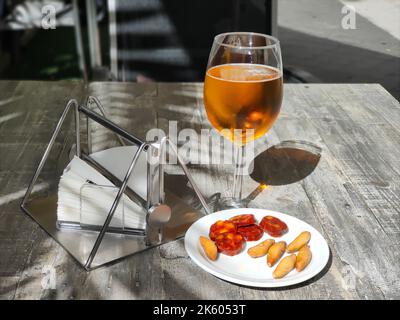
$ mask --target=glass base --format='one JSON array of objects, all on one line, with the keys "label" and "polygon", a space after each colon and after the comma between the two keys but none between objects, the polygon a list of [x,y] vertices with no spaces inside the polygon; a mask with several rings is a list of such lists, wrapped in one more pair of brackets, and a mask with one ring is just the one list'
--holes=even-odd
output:
[{"label": "glass base", "polygon": [[248,205],[248,201],[246,201],[243,199],[236,199],[232,197],[221,197],[215,205],[215,207],[217,211],[222,210],[238,208],[246,208]]}]

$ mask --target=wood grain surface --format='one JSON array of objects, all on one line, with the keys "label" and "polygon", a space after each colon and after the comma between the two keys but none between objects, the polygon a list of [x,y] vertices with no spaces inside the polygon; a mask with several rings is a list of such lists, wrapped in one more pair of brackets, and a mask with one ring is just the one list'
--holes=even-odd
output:
[{"label": "wood grain surface", "polygon": [[[177,129],[192,128],[198,131],[209,128],[202,101],[202,83],[93,83],[86,87],[83,83],[72,81],[50,82],[18,81],[0,81],[0,299],[400,299],[400,104],[378,84],[285,84],[283,107],[278,120],[271,131],[256,142],[256,161],[266,161],[281,141],[309,142],[322,149],[321,155],[304,177],[299,172],[306,164],[297,163],[299,179],[289,178],[267,188],[250,202],[249,206],[277,210],[303,219],[320,231],[327,240],[331,251],[331,259],[322,273],[303,284],[274,290],[242,287],[220,280],[200,269],[191,261],[184,249],[183,239],[178,240],[127,258],[113,265],[86,272],[50,237],[18,208],[21,200],[66,102],[72,97],[82,101],[88,93],[97,96],[106,108],[109,117],[123,127],[144,138],[149,130],[156,127],[168,131],[171,121],[176,121]],[[230,194],[232,181],[231,166],[194,164],[189,166],[206,197],[218,192]],[[55,267],[56,289],[42,289],[45,266]],[[252,176],[245,176],[243,195],[249,195],[261,182]],[[267,174],[282,174],[276,169]]]}]

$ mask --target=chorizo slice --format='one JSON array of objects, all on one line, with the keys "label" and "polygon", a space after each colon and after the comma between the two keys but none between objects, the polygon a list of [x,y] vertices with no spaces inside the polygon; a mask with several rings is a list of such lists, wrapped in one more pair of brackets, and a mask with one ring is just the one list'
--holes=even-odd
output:
[{"label": "chorizo slice", "polygon": [[286,233],[288,231],[288,227],[285,222],[275,217],[271,216],[266,216],[260,221],[260,226],[265,232],[274,237],[279,237]]},{"label": "chorizo slice", "polygon": [[232,232],[236,233],[237,228],[235,224],[229,221],[219,220],[212,225],[211,225],[210,229],[209,236],[211,240],[215,240],[216,236],[227,232]]},{"label": "chorizo slice", "polygon": [[237,255],[243,248],[245,241],[242,235],[238,233],[230,232],[225,232],[227,233],[223,233],[216,236],[215,243],[217,247],[220,252],[225,254],[231,256]]},{"label": "chorizo slice", "polygon": [[252,225],[256,223],[255,218],[253,214],[243,214],[241,215],[237,215],[233,217],[230,218],[229,221],[232,222],[238,227]]},{"label": "chorizo slice", "polygon": [[243,236],[246,241],[256,241],[262,238],[262,237],[264,233],[263,229],[257,225],[253,224],[253,225],[238,227],[237,232]]}]

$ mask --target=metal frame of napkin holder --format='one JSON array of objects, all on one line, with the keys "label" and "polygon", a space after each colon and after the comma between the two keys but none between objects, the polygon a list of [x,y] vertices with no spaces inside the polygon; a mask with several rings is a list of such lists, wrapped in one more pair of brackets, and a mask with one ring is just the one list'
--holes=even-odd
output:
[{"label": "metal frame of napkin holder", "polygon": [[[103,225],[98,231],[96,239],[88,257],[83,261],[81,256],[69,250],[63,243],[59,242],[86,270],[91,270],[124,257],[147,249],[183,236],[180,226],[180,234],[173,234],[163,239],[163,229],[167,227],[171,215],[177,214],[169,205],[165,204],[164,176],[165,172],[164,168],[166,145],[170,145],[170,150],[176,155],[177,161],[186,176],[206,214],[211,213],[201,192],[197,186],[183,160],[179,154],[176,145],[167,137],[163,137],[157,148],[153,143],[142,140],[118,126],[107,118],[103,107],[97,98],[89,95],[84,105],[80,105],[74,98],[68,102],[57,124],[55,129],[30,183],[21,204],[21,208],[38,223],[52,236],[57,240],[54,229],[43,223],[31,212],[31,208],[38,207],[36,203],[31,206],[30,196],[59,134],[67,116],[72,109],[74,111],[76,156],[85,161],[97,169],[100,173],[109,178],[111,177],[119,183],[119,189]],[[146,210],[146,230],[139,229],[128,235],[132,248],[128,253],[124,253],[119,257],[104,258],[100,263],[92,264],[106,233],[117,231],[109,227],[110,223],[123,195],[127,190],[127,185],[141,152],[146,152],[147,160],[151,157],[156,157],[159,161],[147,161],[147,200],[144,199],[131,190],[128,195]],[[122,181],[116,178],[105,168],[91,158],[90,154],[92,148],[90,119],[116,134],[120,143],[124,145],[124,139],[138,147]],[[81,114],[86,116],[86,122],[88,153],[84,153],[81,148]],[[192,213],[199,210],[193,209],[190,216],[193,221],[189,221],[183,226],[185,230],[200,216]],[[38,202],[40,207],[45,208],[47,199],[40,198],[32,201]],[[93,112],[88,106],[94,103],[101,113]],[[171,195],[172,202],[181,202],[178,198]],[[178,203],[176,207],[182,207],[182,203]],[[121,230],[121,234],[125,233]]]}]

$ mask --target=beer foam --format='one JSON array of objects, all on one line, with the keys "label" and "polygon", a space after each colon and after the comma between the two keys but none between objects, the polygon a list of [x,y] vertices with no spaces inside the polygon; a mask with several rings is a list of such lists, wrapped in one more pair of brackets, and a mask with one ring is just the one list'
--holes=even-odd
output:
[{"label": "beer foam", "polygon": [[208,71],[209,75],[218,78],[229,81],[241,82],[256,81],[261,81],[272,80],[280,77],[281,75],[279,70],[268,66],[255,64],[226,64],[228,65],[217,66],[212,68]]}]

